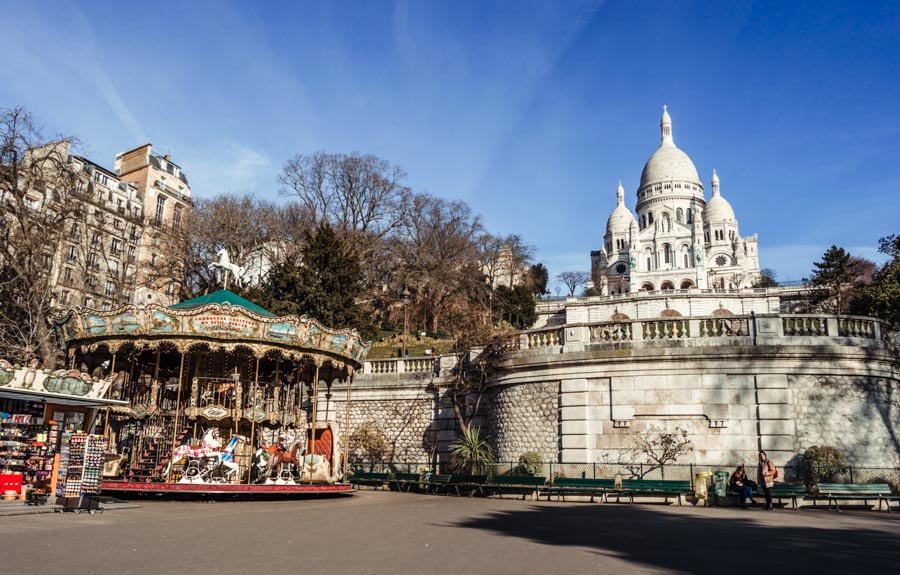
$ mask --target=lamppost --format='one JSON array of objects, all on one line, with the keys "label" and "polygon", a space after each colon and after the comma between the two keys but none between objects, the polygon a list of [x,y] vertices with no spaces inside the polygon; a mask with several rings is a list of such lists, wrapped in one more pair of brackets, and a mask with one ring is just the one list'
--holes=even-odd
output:
[{"label": "lamppost", "polygon": [[809,281],[807,277],[802,278],[802,283],[804,288],[804,292],[805,306],[804,313],[809,313],[809,290],[808,292]]},{"label": "lamppost", "polygon": [[402,349],[402,355],[405,359],[407,355],[407,347],[408,325],[408,304],[410,300],[410,293],[407,287],[404,287],[401,297],[404,307],[404,327]]}]

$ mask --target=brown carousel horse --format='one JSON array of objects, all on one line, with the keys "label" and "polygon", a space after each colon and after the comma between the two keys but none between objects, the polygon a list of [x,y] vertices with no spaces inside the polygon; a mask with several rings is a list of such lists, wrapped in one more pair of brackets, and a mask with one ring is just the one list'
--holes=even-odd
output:
[{"label": "brown carousel horse", "polygon": [[278,442],[265,448],[268,458],[267,470],[264,476],[264,481],[268,481],[271,477],[274,470],[284,464],[293,465],[298,471],[302,469],[303,463],[303,447],[306,441],[299,439],[292,443],[289,447],[285,448],[283,444]]}]

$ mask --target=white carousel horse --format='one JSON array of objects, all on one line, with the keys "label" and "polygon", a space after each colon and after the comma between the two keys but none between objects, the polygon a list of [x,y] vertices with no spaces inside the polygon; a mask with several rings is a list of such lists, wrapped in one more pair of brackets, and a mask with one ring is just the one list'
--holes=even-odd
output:
[{"label": "white carousel horse", "polygon": [[202,460],[190,462],[192,471],[184,473],[179,483],[234,483],[240,471],[240,466],[235,460],[235,452],[238,446],[249,443],[245,436],[233,435],[224,450],[215,452]]},{"label": "white carousel horse", "polygon": [[210,428],[205,433],[198,449],[188,445],[181,445],[175,448],[171,459],[164,469],[163,475],[166,476],[170,473],[173,467],[178,464],[186,458],[199,459],[213,457],[217,457],[222,447],[219,435],[219,430],[216,428]]},{"label": "white carousel horse", "polygon": [[217,268],[225,274],[224,285],[227,290],[227,274],[230,272],[239,288],[243,286],[243,271],[241,267],[235,263],[231,262],[228,250],[223,248],[217,252],[218,260],[208,265],[210,272]]}]

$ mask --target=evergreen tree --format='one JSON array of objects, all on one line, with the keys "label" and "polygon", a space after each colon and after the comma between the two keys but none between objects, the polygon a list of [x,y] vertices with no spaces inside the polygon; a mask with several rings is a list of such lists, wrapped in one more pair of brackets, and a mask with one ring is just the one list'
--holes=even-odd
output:
[{"label": "evergreen tree", "polygon": [[529,329],[535,322],[537,318],[535,299],[529,288],[524,285],[518,285],[512,288],[501,285],[495,290],[492,302],[495,318],[508,323],[516,329]]},{"label": "evergreen tree", "polygon": [[845,312],[855,286],[856,274],[851,261],[851,255],[842,248],[833,245],[822,255],[822,261],[814,263],[812,286],[819,288],[814,297],[815,302],[823,311],[840,314]]},{"label": "evergreen tree", "polygon": [[298,256],[286,260],[271,270],[266,283],[261,290],[261,298],[273,313],[280,315],[286,314],[307,315],[332,328],[357,328],[365,338],[371,338],[375,331],[370,318],[357,302],[364,288],[359,256],[346,241],[339,237],[326,222],[315,228],[304,232],[303,245]]},{"label": "evergreen tree", "polygon": [[549,273],[546,267],[541,263],[537,263],[529,268],[524,279],[524,283],[535,297],[538,297],[548,293],[547,287],[549,280]]},{"label": "evergreen tree", "polygon": [[875,274],[873,284],[865,287],[861,291],[860,296],[853,301],[850,307],[851,313],[876,317],[886,320],[895,326],[900,326],[900,235],[890,235],[879,240],[880,246],[878,251],[892,258]]}]

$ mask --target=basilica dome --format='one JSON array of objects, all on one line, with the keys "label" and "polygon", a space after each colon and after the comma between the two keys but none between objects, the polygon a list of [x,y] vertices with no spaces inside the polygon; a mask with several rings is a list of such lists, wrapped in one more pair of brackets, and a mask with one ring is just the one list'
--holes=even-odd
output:
[{"label": "basilica dome", "polygon": [[674,144],[671,119],[665,107],[661,122],[661,144],[647,162],[643,170],[640,182],[639,189],[656,182],[667,181],[680,181],[701,184],[697,170],[689,156]]},{"label": "basilica dome", "polygon": [[636,226],[637,222],[635,217],[631,211],[624,205],[624,189],[620,181],[617,191],[617,206],[610,215],[607,224],[607,233],[622,232],[627,232],[632,224]]},{"label": "basilica dome", "polygon": [[714,170],[712,181],[712,196],[707,202],[702,215],[704,222],[710,223],[729,222],[736,222],[734,211],[729,202],[721,195],[719,178]]}]

